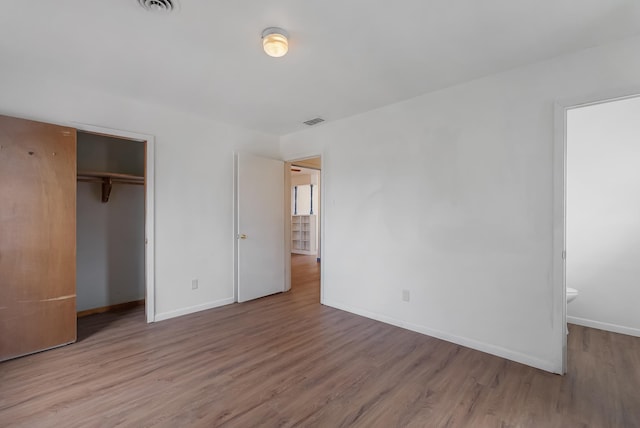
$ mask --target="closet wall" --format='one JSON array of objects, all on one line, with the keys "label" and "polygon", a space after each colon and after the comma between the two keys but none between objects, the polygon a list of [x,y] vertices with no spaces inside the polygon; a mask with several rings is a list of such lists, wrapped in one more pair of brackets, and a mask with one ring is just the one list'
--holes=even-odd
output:
[{"label": "closet wall", "polygon": [[[144,186],[138,185],[114,183],[108,202],[102,203],[102,188],[100,183],[77,182],[77,311],[81,311],[145,299],[144,254]],[[104,171],[144,176],[144,143],[86,133],[78,132],[77,157],[78,171]]]}]

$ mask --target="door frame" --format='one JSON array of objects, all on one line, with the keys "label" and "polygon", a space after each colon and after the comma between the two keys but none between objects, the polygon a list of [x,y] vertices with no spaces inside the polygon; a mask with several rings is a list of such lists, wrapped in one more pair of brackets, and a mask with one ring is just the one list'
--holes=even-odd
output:
[{"label": "door frame", "polygon": [[154,168],[155,162],[155,138],[153,135],[137,133],[75,122],[71,122],[68,126],[72,127],[79,131],[135,141],[145,143],[145,229],[145,310],[147,323],[155,322],[155,197],[155,172]]},{"label": "door frame", "polygon": [[320,241],[320,303],[324,305],[324,293],[325,263],[326,265],[325,250],[326,246],[325,233],[326,188],[325,183],[325,166],[323,162],[324,154],[320,153],[316,153],[285,160],[285,234],[285,250],[286,254],[285,261],[285,280],[286,286],[285,290],[289,291],[291,287],[291,176],[290,172],[291,165],[296,162],[319,157],[321,161],[319,192],[320,190],[319,207],[319,219],[320,231],[319,235]]},{"label": "door frame", "polygon": [[566,203],[567,191],[566,187],[567,135],[567,111],[572,109],[639,97],[640,93],[640,86],[608,91],[556,101],[554,105],[553,178],[553,214],[552,257],[553,310],[554,318],[562,324],[557,330],[559,335],[558,342],[561,348],[561,374],[567,374],[567,336],[566,332],[567,318],[566,287]]}]

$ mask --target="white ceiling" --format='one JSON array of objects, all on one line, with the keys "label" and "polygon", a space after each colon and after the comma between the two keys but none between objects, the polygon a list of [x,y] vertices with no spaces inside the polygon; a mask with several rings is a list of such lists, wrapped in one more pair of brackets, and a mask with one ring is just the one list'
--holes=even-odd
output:
[{"label": "white ceiling", "polygon": [[[180,0],[180,11],[167,15],[148,12],[139,7],[136,0],[3,0],[0,15],[0,79],[4,70],[22,71],[53,79],[68,79],[83,85],[173,107],[256,130],[281,135],[305,128],[302,121],[319,116],[331,121],[493,73],[557,55],[640,34],[640,3],[636,0],[383,0],[223,0]],[[290,53],[281,59],[270,58],[261,51],[260,33],[268,26],[281,26],[290,32]]]}]

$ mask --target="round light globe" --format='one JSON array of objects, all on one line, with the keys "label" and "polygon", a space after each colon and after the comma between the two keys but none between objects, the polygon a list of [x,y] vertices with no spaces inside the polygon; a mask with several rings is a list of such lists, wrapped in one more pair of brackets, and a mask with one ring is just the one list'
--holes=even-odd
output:
[{"label": "round light globe", "polygon": [[264,30],[262,34],[263,48],[266,54],[272,57],[283,57],[288,51],[288,40],[286,31],[275,27],[271,27]]}]

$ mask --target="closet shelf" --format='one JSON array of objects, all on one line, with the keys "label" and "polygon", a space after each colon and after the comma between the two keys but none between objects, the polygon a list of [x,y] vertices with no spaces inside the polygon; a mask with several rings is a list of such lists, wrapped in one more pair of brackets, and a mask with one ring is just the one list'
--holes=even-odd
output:
[{"label": "closet shelf", "polygon": [[145,181],[143,176],[139,176],[128,174],[115,173],[109,172],[87,171],[77,171],[77,181],[86,182],[102,183],[102,202],[108,202],[113,183],[144,185]]}]

